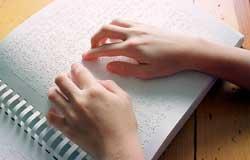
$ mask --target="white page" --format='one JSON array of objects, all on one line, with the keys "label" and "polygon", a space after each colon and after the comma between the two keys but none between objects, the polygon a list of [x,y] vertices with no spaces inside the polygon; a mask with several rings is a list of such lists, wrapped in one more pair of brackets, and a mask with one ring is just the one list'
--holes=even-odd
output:
[{"label": "white page", "polygon": [[[53,77],[57,74],[63,71],[68,71],[71,64],[75,62],[80,62],[82,53],[89,49],[90,45],[89,41],[94,32],[98,30],[102,25],[108,23],[115,18],[121,18],[130,19],[152,25],[156,25],[164,31],[169,32],[183,32],[183,34],[193,34],[230,45],[234,46],[241,40],[242,36],[219,23],[215,23],[214,19],[203,14],[186,4],[184,9],[176,9],[176,6],[168,2],[172,0],[153,1],[147,0],[128,0],[124,1],[110,0],[98,0],[94,1],[90,0],[56,0],[50,5],[28,20],[8,36],[0,45],[0,78],[6,82],[28,100],[38,110],[45,113],[49,107],[47,99],[47,90],[53,83]],[[155,154],[166,138],[167,145],[192,112],[213,82],[213,78],[200,73],[186,72],[171,77],[147,81],[143,81],[131,78],[126,78],[111,74],[106,71],[105,64],[111,59],[103,59],[97,63],[87,62],[83,62],[98,78],[105,79],[113,79],[125,90],[133,97],[133,103],[139,125],[139,132],[142,144],[145,150],[146,159],[151,159]]]}]

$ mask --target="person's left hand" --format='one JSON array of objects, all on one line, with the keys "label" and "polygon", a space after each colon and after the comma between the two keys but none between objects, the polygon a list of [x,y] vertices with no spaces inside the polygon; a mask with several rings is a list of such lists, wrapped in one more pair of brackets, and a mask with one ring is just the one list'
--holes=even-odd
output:
[{"label": "person's left hand", "polygon": [[169,76],[185,70],[192,70],[194,61],[199,54],[197,45],[199,41],[199,38],[178,33],[165,33],[154,27],[131,21],[118,19],[113,21],[109,24],[103,26],[98,32],[94,34],[91,40],[91,49],[83,55],[83,60],[88,61],[95,60],[101,57],[110,57],[123,56],[131,58],[137,62],[136,64],[118,60],[107,63],[107,69],[113,73],[125,76],[130,76],[142,79],[150,79],[160,77]]}]

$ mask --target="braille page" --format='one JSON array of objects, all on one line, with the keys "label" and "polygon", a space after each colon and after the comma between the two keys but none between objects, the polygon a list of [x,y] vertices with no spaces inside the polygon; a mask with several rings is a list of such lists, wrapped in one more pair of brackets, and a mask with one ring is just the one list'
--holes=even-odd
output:
[{"label": "braille page", "polygon": [[21,160],[30,160],[32,159],[28,158],[21,153],[17,151],[10,146],[6,145],[8,146],[1,146],[0,149],[1,153],[0,151],[0,159],[3,160],[18,160],[16,159]]},{"label": "braille page", "polygon": [[[71,64],[77,62],[81,63],[82,54],[90,48],[90,38],[102,25],[108,23],[115,18],[120,18],[129,19],[151,25],[154,25],[166,32],[180,32],[184,34],[190,34],[203,37],[232,46],[239,44],[242,39],[242,35],[232,30],[191,6],[180,7],[169,0],[160,0],[156,1],[144,0],[128,0],[124,1],[110,0],[73,0],[55,0],[53,3],[29,19],[10,34],[0,45],[0,78],[22,95],[38,110],[45,113],[49,107],[47,96],[47,91],[49,87],[53,85],[53,78],[59,73],[65,71],[69,71]],[[139,133],[142,145],[144,149],[146,159],[157,158],[162,149],[167,145],[188,118],[197,105],[213,83],[214,78],[208,76],[203,74],[191,72],[185,72],[170,77],[146,81],[130,78],[121,77],[110,73],[105,69],[105,64],[117,58],[103,58],[95,62],[82,62],[97,78],[104,79],[112,79],[117,82],[120,86],[130,94],[133,99],[133,105],[139,125]]]}]

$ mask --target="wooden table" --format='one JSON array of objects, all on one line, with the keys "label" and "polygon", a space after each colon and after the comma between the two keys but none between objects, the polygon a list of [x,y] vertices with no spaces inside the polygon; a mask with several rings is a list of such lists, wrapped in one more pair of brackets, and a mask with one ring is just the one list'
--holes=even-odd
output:
[{"label": "wooden table", "polygon": [[[183,128],[176,137],[160,159],[161,160],[225,160],[245,160],[250,159],[250,94],[227,82],[219,81],[215,85]],[[221,19],[233,27],[246,35],[246,40],[243,46],[245,48],[250,49],[250,0],[188,0],[206,11]],[[40,0],[36,1],[32,0],[0,0],[0,39],[3,39],[9,32],[26,19],[40,9],[52,1],[50,0]]]}]

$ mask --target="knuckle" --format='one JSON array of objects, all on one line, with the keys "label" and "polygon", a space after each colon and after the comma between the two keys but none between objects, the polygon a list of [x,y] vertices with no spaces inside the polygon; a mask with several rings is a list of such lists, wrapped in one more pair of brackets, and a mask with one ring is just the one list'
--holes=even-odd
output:
[{"label": "knuckle", "polygon": [[142,37],[133,37],[126,41],[126,45],[124,45],[128,48],[126,49],[131,49],[131,48],[135,50],[140,51],[144,45],[146,45],[150,43],[149,41],[148,43],[148,40]]},{"label": "knuckle", "polygon": [[79,96],[75,97],[74,101],[76,105],[76,107],[82,107],[80,106],[84,105],[84,101],[82,97],[77,97]]},{"label": "knuckle", "polygon": [[87,92],[88,98],[94,98],[98,97],[102,94],[101,91],[100,87],[91,87],[93,88],[89,88]]},{"label": "knuckle", "polygon": [[139,28],[131,28],[130,30],[130,34],[131,33],[135,35],[146,35],[149,33],[143,29]]},{"label": "knuckle", "polygon": [[106,83],[111,86],[115,86],[117,84],[112,80],[106,80]]},{"label": "knuckle", "polygon": [[134,38],[129,40],[128,40],[126,45],[128,49],[135,48],[140,44],[138,40]]},{"label": "knuckle", "polygon": [[142,50],[144,46],[148,45],[148,44],[152,43],[149,39],[143,36],[139,36],[141,37],[134,37],[127,41],[127,47],[131,47],[138,50]]}]

